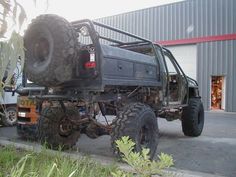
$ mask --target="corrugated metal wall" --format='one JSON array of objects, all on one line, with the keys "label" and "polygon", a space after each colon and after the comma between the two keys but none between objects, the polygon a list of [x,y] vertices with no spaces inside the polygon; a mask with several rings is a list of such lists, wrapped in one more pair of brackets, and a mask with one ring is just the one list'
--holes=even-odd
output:
[{"label": "corrugated metal wall", "polygon": [[103,18],[97,19],[97,21],[122,29],[133,33],[149,39],[153,41],[171,40],[205,36],[214,35],[227,34],[234,33],[236,30],[235,18],[236,8],[236,4],[235,0],[190,0],[172,4],[145,9],[122,14]]},{"label": "corrugated metal wall", "polygon": [[[163,41],[199,37],[219,35],[236,33],[236,0],[190,0],[177,3],[156,7],[149,8],[113,16],[97,19],[97,21],[125,30],[149,39],[153,41]],[[198,73],[197,73],[200,90],[203,100],[205,109],[209,109],[210,105],[210,77],[213,75],[226,75],[226,111],[232,111],[236,112],[236,46],[236,42],[232,40],[233,41],[224,41],[201,43],[197,44],[197,63]]]},{"label": "corrugated metal wall", "polygon": [[221,41],[215,42],[199,43],[197,46],[198,66],[198,72],[197,74],[202,98],[204,102],[205,108],[210,108],[210,94],[211,80],[211,76],[225,76],[226,83],[225,87],[226,91],[225,94],[226,100],[226,111],[236,111],[236,96],[235,92],[236,86],[236,74],[235,70],[236,66],[236,40],[231,40],[229,41]]}]

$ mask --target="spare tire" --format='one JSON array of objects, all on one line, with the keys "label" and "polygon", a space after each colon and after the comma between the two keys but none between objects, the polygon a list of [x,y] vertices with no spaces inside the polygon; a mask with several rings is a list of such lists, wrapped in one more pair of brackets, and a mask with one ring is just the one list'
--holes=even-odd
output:
[{"label": "spare tire", "polygon": [[74,62],[76,55],[77,39],[77,35],[75,31],[69,22],[59,16],[50,14],[41,15],[32,21],[27,30],[24,37],[25,53],[26,58],[25,63],[25,69],[27,76],[29,80],[43,86],[56,86],[61,84],[66,81],[70,80],[72,78]]}]

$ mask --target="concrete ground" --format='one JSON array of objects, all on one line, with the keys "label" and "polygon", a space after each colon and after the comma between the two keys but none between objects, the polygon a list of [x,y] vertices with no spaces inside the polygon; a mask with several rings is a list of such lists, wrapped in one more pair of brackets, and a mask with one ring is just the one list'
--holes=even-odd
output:
[{"label": "concrete ground", "polygon": [[[205,117],[205,125],[204,130],[201,136],[196,138],[185,137],[182,132],[180,121],[167,122],[167,120],[159,119],[160,138],[157,153],[164,152],[173,155],[175,162],[175,168],[180,169],[220,175],[232,177],[236,177],[236,114],[230,113],[222,113],[206,112]],[[112,156],[112,153],[110,145],[110,136],[102,136],[96,139],[89,139],[86,135],[82,135],[77,144],[77,147],[80,152],[88,154],[96,154],[106,156]],[[0,139],[10,139],[21,143],[16,133],[15,127],[8,128],[4,127],[0,127]]]}]

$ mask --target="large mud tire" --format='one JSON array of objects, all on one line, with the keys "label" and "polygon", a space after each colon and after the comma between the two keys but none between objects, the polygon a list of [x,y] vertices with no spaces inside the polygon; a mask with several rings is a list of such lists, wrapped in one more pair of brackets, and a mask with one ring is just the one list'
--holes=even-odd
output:
[{"label": "large mud tire", "polygon": [[[78,112],[75,108],[67,108],[65,113],[61,107],[47,107],[42,110],[39,120],[38,118],[38,129],[39,139],[42,145],[43,144],[52,149],[58,150],[59,149],[64,150],[69,149],[76,144],[77,141],[79,137],[80,133],[79,131],[76,131],[72,128],[70,132],[69,131],[65,134],[62,134],[60,130],[61,126],[63,126],[62,122],[62,120],[66,120],[63,123],[69,123],[67,119],[67,118],[77,116]],[[73,124],[69,125],[73,127]]]},{"label": "large mud tire", "polygon": [[[155,114],[150,107],[145,105],[141,103],[131,103],[123,108],[123,110],[118,113],[117,118],[113,121],[112,126],[111,140],[111,144],[113,151],[116,155],[120,157],[121,155],[116,146],[116,142],[115,141],[119,139],[123,136],[129,136],[135,143],[135,151],[141,151],[142,147],[149,148],[150,150],[150,159],[153,159],[154,156],[157,148],[158,140],[158,129],[157,118],[156,118]],[[146,145],[143,144],[146,142]]]},{"label": "large mud tire", "polygon": [[183,133],[187,136],[196,137],[201,135],[204,125],[204,110],[203,105],[200,98],[190,98],[189,101],[189,105],[183,109],[182,118],[182,129]]},{"label": "large mud tire", "polygon": [[76,33],[70,23],[63,18],[56,15],[46,14],[48,15],[42,15],[33,20],[25,33],[24,40],[25,50],[26,48],[25,54],[26,58],[25,63],[25,68],[28,79],[40,85],[47,86],[53,86],[58,85],[72,78],[74,62],[76,54],[77,40]]},{"label": "large mud tire", "polygon": [[17,133],[20,138],[24,140],[35,141],[37,141],[38,137],[37,125],[35,124],[23,124],[17,123],[16,128],[17,126]]}]

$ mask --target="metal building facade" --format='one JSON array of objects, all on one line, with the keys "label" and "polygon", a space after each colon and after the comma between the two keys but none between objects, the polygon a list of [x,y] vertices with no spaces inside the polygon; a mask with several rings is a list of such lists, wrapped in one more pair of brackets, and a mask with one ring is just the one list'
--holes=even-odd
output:
[{"label": "metal building facade", "polygon": [[225,111],[236,112],[236,0],[188,0],[181,2],[144,9],[117,15],[97,19],[97,21],[116,27],[151,40],[159,42],[164,45],[177,45],[190,44],[192,43],[197,45],[197,78],[200,88],[200,94],[202,95],[204,106],[206,110],[210,108],[210,88],[211,76],[217,75],[221,75],[225,76],[226,82]]}]

